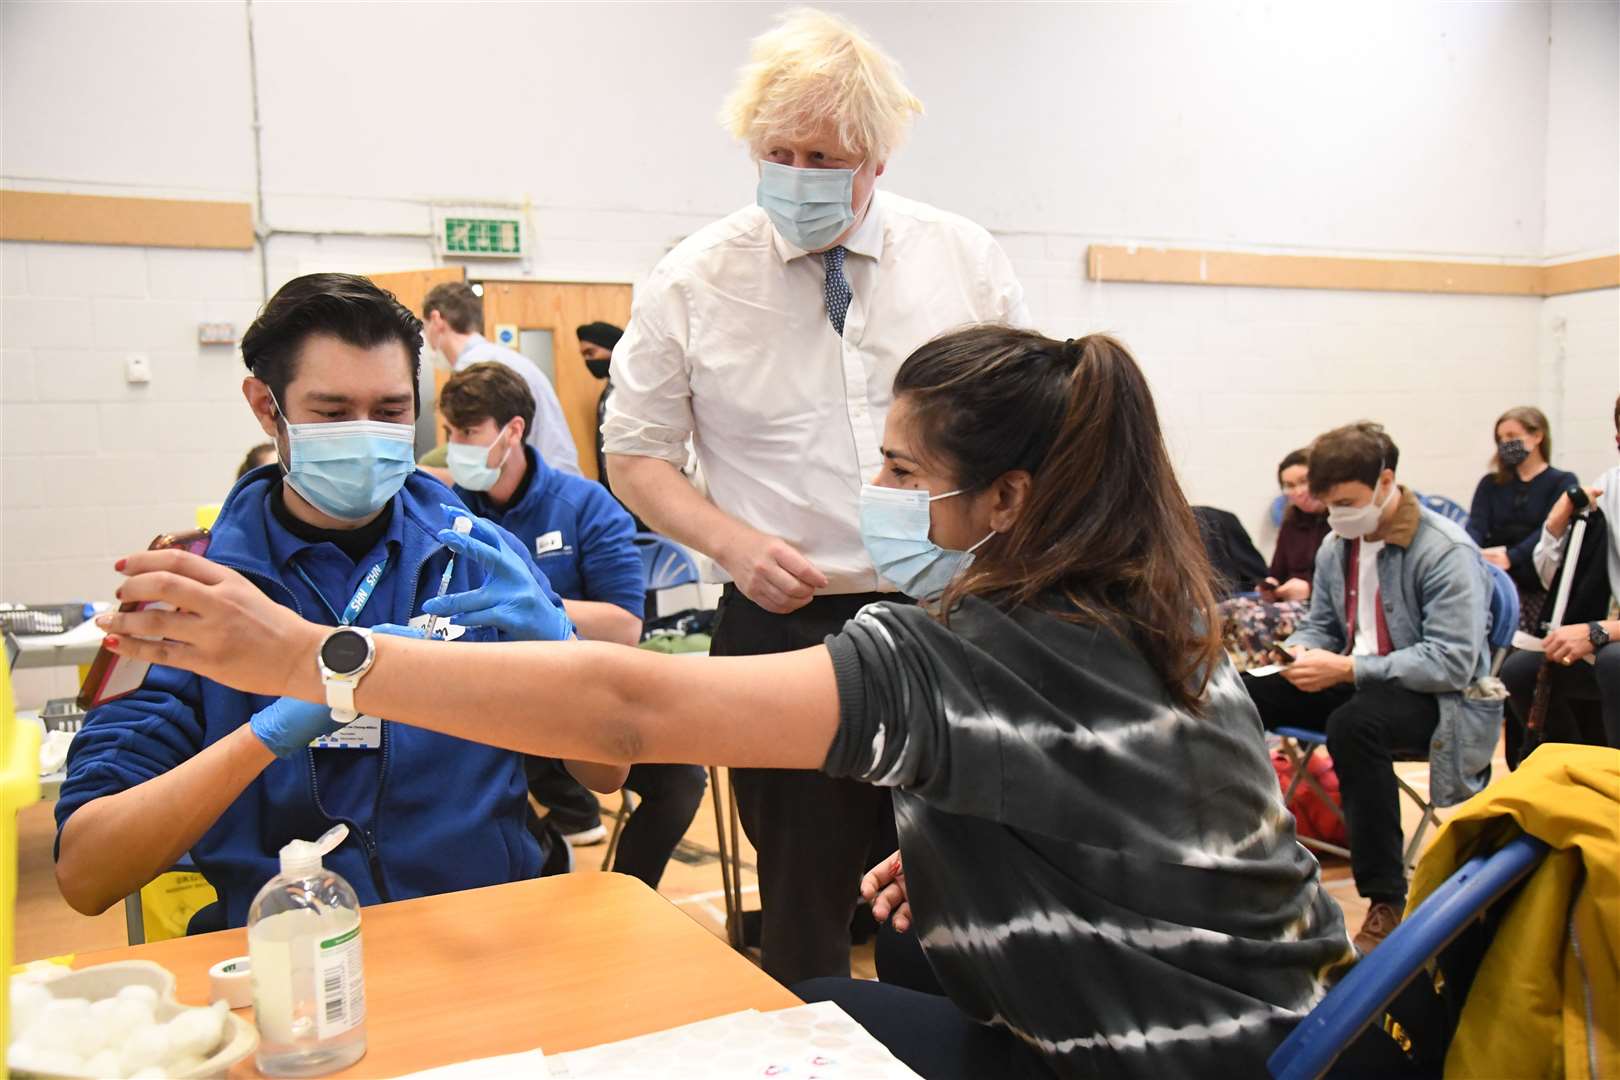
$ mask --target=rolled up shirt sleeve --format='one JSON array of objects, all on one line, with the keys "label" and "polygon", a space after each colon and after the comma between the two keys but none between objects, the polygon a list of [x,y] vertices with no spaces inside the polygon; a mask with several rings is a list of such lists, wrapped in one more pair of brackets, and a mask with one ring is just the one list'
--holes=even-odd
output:
[{"label": "rolled up shirt sleeve", "polygon": [[999,319],[1007,325],[1019,328],[1033,328],[1033,322],[1026,301],[1023,288],[1016,275],[1009,259],[999,244],[991,240],[986,262],[985,278],[989,292],[988,309],[997,312]]},{"label": "rolled up shirt sleeve", "polygon": [[687,307],[679,281],[656,274],[637,298],[625,334],[614,350],[611,365],[612,390],[602,428],[604,453],[658,458],[680,468],[687,462],[687,443],[694,429],[686,333]]}]

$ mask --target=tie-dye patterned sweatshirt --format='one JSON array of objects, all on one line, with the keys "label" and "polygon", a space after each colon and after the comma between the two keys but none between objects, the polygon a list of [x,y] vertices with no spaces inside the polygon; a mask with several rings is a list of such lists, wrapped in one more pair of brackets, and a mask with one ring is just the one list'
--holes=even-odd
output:
[{"label": "tie-dye patterned sweatshirt", "polygon": [[1234,671],[1223,659],[1202,717],[1176,708],[1141,653],[1114,634],[1023,607],[1010,613],[970,598],[942,625],[918,607],[872,604],[828,642],[837,677],[842,719],[824,767],[828,773],[891,787],[915,928],[940,984],[965,1014],[1004,1027],[1038,1050],[1055,1075],[1069,1077],[1265,1076],[1265,1058],[1323,994],[1336,968],[1353,956],[1339,909],[1321,886],[1314,857],[1297,843],[1270,764],[1258,715]]}]

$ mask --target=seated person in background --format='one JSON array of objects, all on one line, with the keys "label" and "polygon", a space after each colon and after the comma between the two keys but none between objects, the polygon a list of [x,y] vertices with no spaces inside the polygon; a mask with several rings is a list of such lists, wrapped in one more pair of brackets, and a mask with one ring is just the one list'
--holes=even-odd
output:
[{"label": "seated person in background", "polygon": [[464,282],[438,284],[429,291],[423,301],[424,341],[446,359],[457,373],[474,364],[491,361],[507,366],[522,378],[536,403],[536,419],[524,438],[553,469],[580,476],[577,448],[551,380],[526,355],[486,340],[479,331],[484,324],[482,297]]},{"label": "seated person in background", "polygon": [[[1521,650],[1508,657],[1499,674],[1510,692],[1514,723],[1509,726],[1509,763],[1516,766],[1525,726],[1529,719],[1539,671],[1548,662],[1551,689],[1541,738],[1545,741],[1581,741],[1581,726],[1571,714],[1570,701],[1598,701],[1606,745],[1620,748],[1620,619],[1614,618],[1614,601],[1620,597],[1620,465],[1605,473],[1596,487],[1586,489],[1590,501],[1602,512],[1606,548],[1601,554],[1584,546],[1580,564],[1588,579],[1575,578],[1563,625],[1544,637],[1544,652]],[[1567,493],[1555,501],[1532,555],[1540,585],[1553,592],[1575,509]],[[1620,400],[1616,398],[1614,416],[1617,446],[1620,450]],[[1586,616],[1608,615],[1579,622],[1569,614],[1584,606]],[[1589,527],[1584,544],[1592,544],[1598,530]]]},{"label": "seated person in background", "polygon": [[1491,472],[1480,480],[1471,502],[1467,531],[1481,548],[1485,559],[1510,573],[1518,589],[1521,602],[1520,626],[1529,629],[1540,624],[1545,593],[1531,558],[1544,521],[1561,493],[1578,481],[1575,474],[1550,466],[1552,442],[1550,428],[1543,411],[1533,407],[1514,407],[1501,414],[1494,428],[1496,448]]},{"label": "seated person in background", "polygon": [[[348,839],[326,859],[368,904],[534,877],[545,855],[525,827],[528,805],[520,754],[363,716],[336,736],[342,748],[315,748],[306,732],[317,715],[335,731],[327,706],[239,692],[173,668],[153,665],[139,691],[93,709],[71,749],[58,804],[57,878],[64,897],[81,913],[98,913],[168,868],[187,852],[218,893],[222,909],[200,912],[193,929],[243,925],[254,894],[277,872],[279,849],[293,839],[315,839],[338,821],[350,825]],[[318,273],[290,281],[269,301],[242,339],[245,398],[275,447],[279,464],[261,467],[237,482],[214,525],[208,559],[244,572],[268,597],[318,623],[373,628],[412,622],[435,593],[452,555],[439,538],[452,492],[413,469],[411,458],[420,324],[397,300],[362,277]],[[454,558],[449,589],[498,591],[511,600],[504,615],[462,618],[465,641],[567,637],[567,620],[550,611],[544,579],[513,539],[508,550]]]},{"label": "seated person in background", "polygon": [[1208,506],[1193,506],[1193,511],[1204,547],[1216,576],[1217,597],[1224,598],[1256,589],[1266,573],[1265,563],[1240,520],[1231,512]]},{"label": "seated person in background", "polygon": [[1400,923],[1406,896],[1399,800],[1392,762],[1397,751],[1429,755],[1431,800],[1442,807],[1458,802],[1482,789],[1501,724],[1501,702],[1466,698],[1463,692],[1490,670],[1485,621],[1489,586],[1478,550],[1460,526],[1421,506],[1414,494],[1395,482],[1399,450],[1380,425],[1364,422],[1333,430],[1314,440],[1309,453],[1310,492],[1325,504],[1333,536],[1318,552],[1310,608],[1296,631],[1285,643],[1294,658],[1277,676],[1242,676],[1267,728],[1295,726],[1324,731],[1340,784],[1356,887],[1372,904],[1354,943],[1365,954]]},{"label": "seated person in background", "polygon": [[276,460],[276,449],[274,444],[266,442],[254,446],[247,452],[236,473],[236,479],[239,480],[250,472],[264,465]]},{"label": "seated person in background", "polygon": [[1268,646],[1289,636],[1308,607],[1317,553],[1329,531],[1324,506],[1310,493],[1307,468],[1308,450],[1300,449],[1288,453],[1277,468],[1278,483],[1287,500],[1267,576],[1258,583],[1256,597],[1234,597],[1221,603],[1224,647],[1241,671],[1275,662]]},{"label": "seated person in background", "polygon": [[[623,329],[610,323],[598,321],[578,326],[576,333],[581,355],[589,373],[595,379],[606,380],[610,378],[612,350],[623,335]],[[595,439],[598,480],[611,490],[605,462],[601,429],[612,392],[611,382],[604,381],[597,403]]]},{"label": "seated person in background", "polygon": [[[458,494],[474,512],[504,526],[530,551],[559,595],[581,638],[634,646],[639,642],[645,598],[645,569],[634,541],[631,517],[600,484],[551,469],[524,439],[536,405],[523,380],[503,365],[482,362],[457,372],[442,388],[438,405],[447,425],[448,463]],[[614,869],[638,877],[655,889],[667,861],[701,803],[707,773],[698,766],[637,764],[624,784],[643,798],[622,834]],[[598,800],[551,758],[530,758],[527,763],[531,791],[571,843],[602,830]]]}]

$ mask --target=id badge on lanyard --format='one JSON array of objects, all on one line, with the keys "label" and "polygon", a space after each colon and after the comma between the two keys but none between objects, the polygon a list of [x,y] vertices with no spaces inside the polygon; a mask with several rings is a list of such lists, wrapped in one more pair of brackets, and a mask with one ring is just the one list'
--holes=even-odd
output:
[{"label": "id badge on lanyard", "polygon": [[[372,750],[381,748],[382,722],[378,717],[362,714],[349,724],[326,735],[317,737],[308,745],[313,749]],[[350,626],[360,616],[373,594],[389,563],[389,558],[386,554],[366,574],[340,616],[334,611],[304,571],[295,564],[294,568],[340,626]]]}]

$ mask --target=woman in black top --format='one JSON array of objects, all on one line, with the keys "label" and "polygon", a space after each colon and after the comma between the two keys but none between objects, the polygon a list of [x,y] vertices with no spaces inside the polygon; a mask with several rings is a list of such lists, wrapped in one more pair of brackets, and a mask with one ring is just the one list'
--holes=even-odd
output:
[{"label": "woman in black top", "polygon": [[[595,643],[440,648],[437,643],[376,637],[376,661],[354,693],[363,712],[525,752],[616,763],[654,761],[813,768],[891,788],[901,847],[861,884],[879,919],[891,915],[922,944],[934,993],[866,983],[885,1000],[833,993],[926,1075],[1264,1076],[1266,1058],[1354,955],[1339,912],[1282,804],[1257,713],[1220,646],[1208,562],[1166,453],[1148,384],[1122,345],[1101,335],[1063,343],[1023,330],[983,326],[925,344],[901,367],[885,429],[882,472],[862,494],[861,528],[876,567],[930,602],[872,604],[823,646],[781,655],[690,660]],[[305,623],[227,569],[169,552],[129,556],[124,599],[168,599],[182,611],[114,615],[104,623],[119,654],[182,666],[246,690],[325,700],[313,659],[330,630]]]},{"label": "woman in black top", "polygon": [[1467,530],[1482,549],[1484,559],[1509,572],[1518,588],[1521,601],[1521,626],[1537,626],[1545,596],[1531,558],[1546,517],[1559,496],[1577,481],[1575,474],[1550,466],[1552,444],[1550,426],[1542,411],[1534,407],[1515,407],[1502,414],[1494,428],[1497,449],[1492,461],[1492,471],[1480,480],[1473,497]]}]

